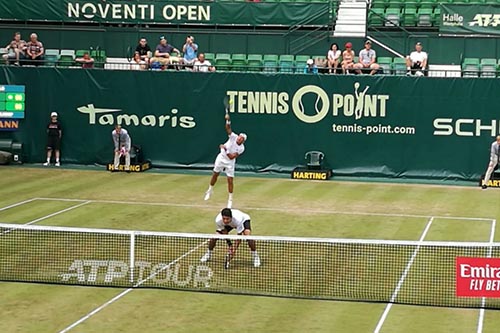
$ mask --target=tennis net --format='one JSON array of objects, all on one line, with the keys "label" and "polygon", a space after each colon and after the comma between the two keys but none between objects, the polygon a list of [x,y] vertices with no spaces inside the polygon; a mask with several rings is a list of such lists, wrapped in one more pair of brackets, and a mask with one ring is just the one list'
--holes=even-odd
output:
[{"label": "tennis net", "polygon": [[[319,299],[364,301],[456,307],[482,307],[481,297],[456,297],[456,257],[500,257],[500,243],[434,242],[278,237],[194,234],[59,227],[7,224],[0,224],[0,280],[74,285],[170,289]],[[228,240],[255,239],[261,262],[261,267],[254,267],[251,253],[245,241],[242,241],[229,269],[224,268]],[[205,263],[200,262],[207,249],[208,242],[212,237],[219,240],[210,260]],[[498,298],[486,298],[484,307],[499,308],[500,302]]]}]

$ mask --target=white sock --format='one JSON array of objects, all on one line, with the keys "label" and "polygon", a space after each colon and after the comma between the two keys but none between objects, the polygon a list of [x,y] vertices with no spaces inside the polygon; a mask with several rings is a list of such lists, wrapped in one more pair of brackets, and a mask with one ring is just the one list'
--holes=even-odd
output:
[{"label": "white sock", "polygon": [[50,158],[47,158],[47,161],[45,162],[50,163]]},{"label": "white sock", "polygon": [[411,67],[407,67],[408,72],[410,69],[411,71]]},{"label": "white sock", "polygon": [[208,191],[212,191],[214,186],[210,185],[209,186]]},{"label": "white sock", "polygon": [[57,157],[56,162],[59,163],[59,158],[58,159]]},{"label": "white sock", "polygon": [[231,200],[232,202],[233,198],[233,193],[229,193],[229,200]]},{"label": "white sock", "polygon": [[257,251],[251,251],[252,255],[254,258],[257,257],[258,257],[258,255]]}]

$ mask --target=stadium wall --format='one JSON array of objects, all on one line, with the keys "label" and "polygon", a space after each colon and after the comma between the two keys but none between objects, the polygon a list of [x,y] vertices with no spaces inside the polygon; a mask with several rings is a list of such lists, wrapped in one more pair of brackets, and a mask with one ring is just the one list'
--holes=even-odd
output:
[{"label": "stadium wall", "polygon": [[218,152],[218,145],[225,141],[223,98],[228,95],[234,100],[231,112],[234,132],[245,131],[249,137],[245,153],[238,161],[238,170],[288,172],[304,162],[305,151],[322,150],[335,175],[474,180],[483,172],[489,158],[489,146],[499,132],[500,118],[495,108],[500,102],[500,81],[495,79],[425,78],[382,76],[346,76],[291,74],[213,73],[90,70],[50,68],[0,67],[0,83],[26,85],[26,118],[20,122],[20,130],[13,132],[0,132],[0,139],[12,138],[25,144],[25,160],[34,163],[43,161],[45,154],[45,130],[51,110],[59,112],[64,131],[62,149],[62,163],[104,164],[112,160],[111,132],[114,124],[120,123],[129,130],[133,143],[141,145],[145,155],[156,167],[190,168],[209,168]]}]

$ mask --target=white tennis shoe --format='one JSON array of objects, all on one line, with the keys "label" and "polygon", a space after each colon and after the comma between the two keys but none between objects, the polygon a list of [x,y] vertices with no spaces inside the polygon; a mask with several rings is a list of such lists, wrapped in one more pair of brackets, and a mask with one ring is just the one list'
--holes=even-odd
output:
[{"label": "white tennis shoe", "polygon": [[209,259],[210,261],[211,255],[210,251],[207,251],[202,257],[200,260],[200,262],[204,263],[208,261]]},{"label": "white tennis shoe", "polygon": [[56,167],[60,167],[60,162],[56,162],[55,165]]},{"label": "white tennis shoe", "polygon": [[51,164],[49,162],[45,162],[44,164],[43,162],[43,166],[48,166]]},{"label": "white tennis shoe", "polygon": [[209,200],[212,194],[213,190],[211,189],[210,189],[206,191],[204,199],[205,201]]},{"label": "white tennis shoe", "polygon": [[254,257],[254,263],[253,263],[256,268],[261,266],[261,264],[260,259],[258,255],[257,255],[255,256]]}]

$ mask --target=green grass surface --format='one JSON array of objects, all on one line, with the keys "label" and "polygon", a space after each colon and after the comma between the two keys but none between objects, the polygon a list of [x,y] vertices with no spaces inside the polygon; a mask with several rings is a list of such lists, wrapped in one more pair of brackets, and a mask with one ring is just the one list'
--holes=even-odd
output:
[{"label": "green grass surface", "polygon": [[[496,219],[500,216],[500,191],[493,189],[482,191],[476,187],[416,185],[350,182],[313,182],[266,178],[236,177],[234,206],[251,214],[254,234],[261,235],[375,239],[418,240],[431,216],[436,216],[424,240],[445,241],[489,241],[492,223],[479,218]],[[227,199],[225,179],[221,177],[211,200],[204,203],[203,197],[209,178],[205,175],[167,174],[125,174],[78,170],[1,167],[0,208],[33,198],[49,198],[91,200],[87,204],[71,209],[84,201],[37,200],[0,211],[0,222],[25,224],[38,220],[37,225],[203,233],[213,233],[214,218]],[[71,332],[232,332],[373,332],[385,308],[385,303],[344,302],[214,294],[182,291],[137,289],[129,293],[74,328]],[[124,290],[119,288],[105,288],[0,282],[0,332],[59,332]],[[380,332],[476,332],[479,314],[478,309],[441,308],[395,304],[391,309]],[[423,256],[418,256],[401,290],[402,298],[426,267],[421,262]],[[500,311],[485,310],[483,332],[497,332],[500,325]],[[400,256],[399,266],[404,267],[412,251]],[[267,257],[261,268],[274,265]],[[246,253],[234,265],[244,265]],[[395,274],[386,281],[398,280],[401,274]],[[473,219],[440,218],[445,217],[468,217]],[[393,282],[388,284],[388,290],[394,289]],[[223,247],[220,243],[218,249],[222,255]],[[358,287],[361,292],[364,288],[361,282]],[[331,274],[341,281],[342,276]],[[243,243],[242,252],[248,252]],[[195,258],[204,252],[200,249]]]}]

